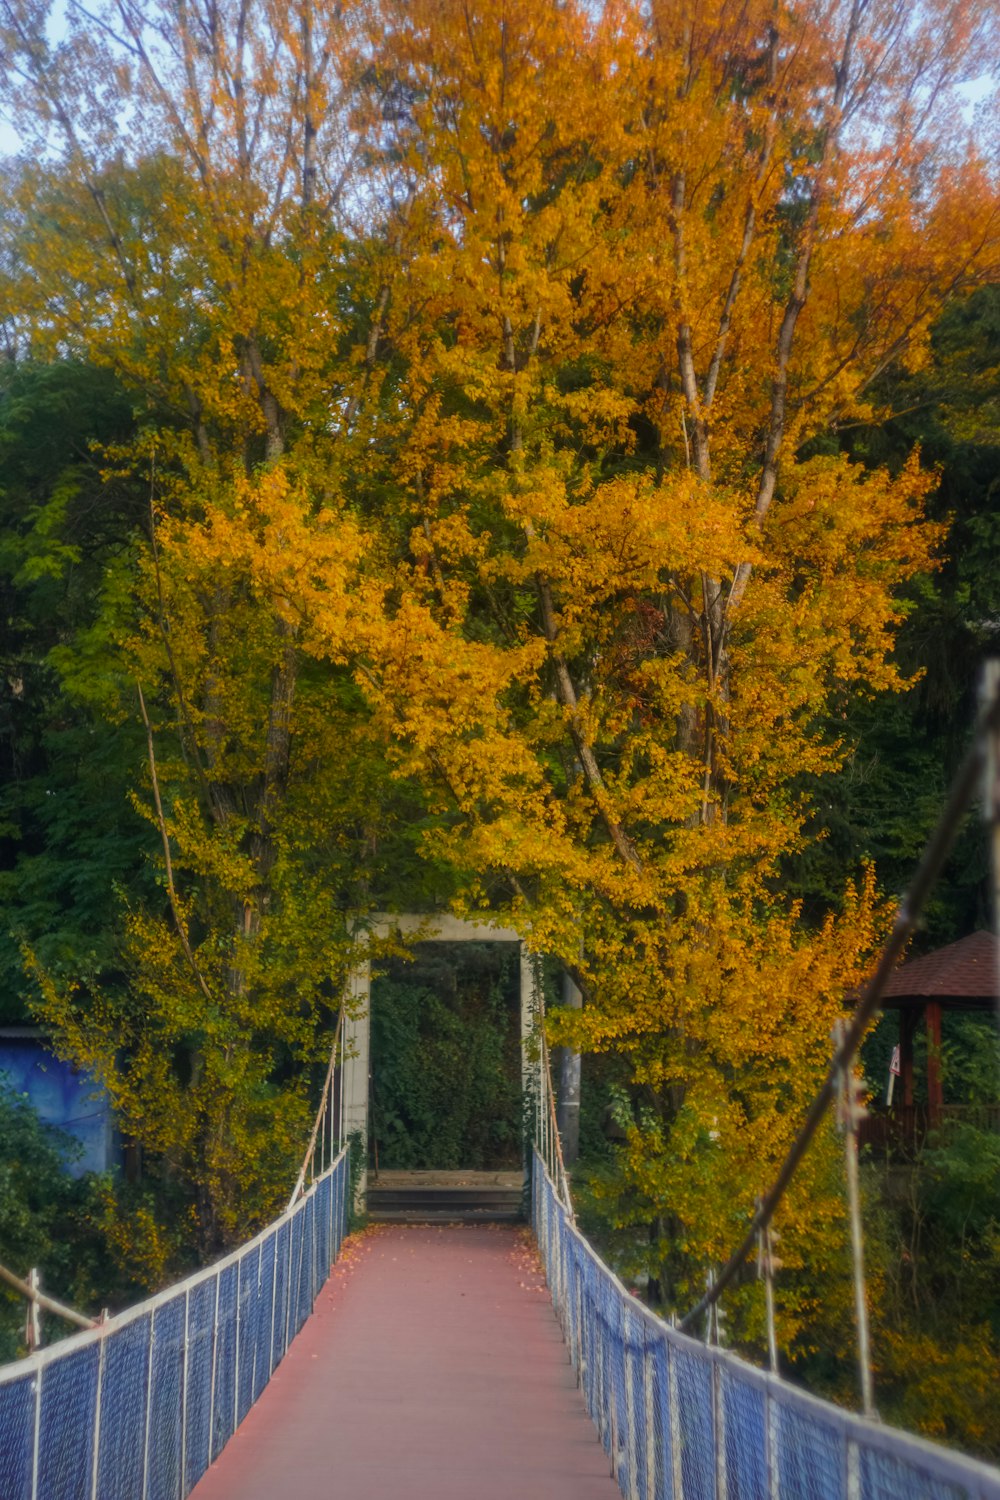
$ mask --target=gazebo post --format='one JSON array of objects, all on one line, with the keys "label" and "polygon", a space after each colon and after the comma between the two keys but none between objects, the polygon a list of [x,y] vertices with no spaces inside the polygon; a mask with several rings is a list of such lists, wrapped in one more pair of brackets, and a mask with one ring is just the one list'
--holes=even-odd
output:
[{"label": "gazebo post", "polygon": [[912,1110],[914,1102],[914,1087],[913,1048],[916,1016],[914,1009],[902,1003],[899,1008],[900,1070],[903,1096],[902,1101],[905,1110]]},{"label": "gazebo post", "polygon": [[914,1041],[918,1024],[926,1027],[927,1053],[926,1077],[928,1094],[927,1123],[932,1129],[941,1125],[944,1117],[942,1041],[943,1015],[945,1011],[992,1010],[997,1002],[997,975],[1000,970],[1000,942],[990,931],[979,931],[937,950],[906,962],[889,977],[882,1000],[885,1010],[899,1010],[899,1102],[892,1133],[898,1144],[912,1150],[919,1142],[914,1101]]},{"label": "gazebo post", "polygon": [[925,1009],[927,1036],[927,1076],[928,1098],[928,1121],[932,1129],[940,1126],[943,1112],[943,1092],[941,1070],[942,1009],[940,1000],[928,1000]]}]

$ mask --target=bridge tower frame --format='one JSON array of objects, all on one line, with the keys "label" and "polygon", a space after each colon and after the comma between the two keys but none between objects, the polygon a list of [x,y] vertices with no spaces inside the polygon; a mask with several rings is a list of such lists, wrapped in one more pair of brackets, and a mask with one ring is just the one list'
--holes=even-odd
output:
[{"label": "bridge tower frame", "polygon": [[[532,1057],[531,1043],[537,1036],[537,1023],[542,1009],[537,959],[529,953],[519,932],[484,920],[467,920],[447,914],[375,913],[356,929],[355,941],[361,943],[371,936],[385,938],[394,933],[423,942],[509,942],[518,944],[520,975],[520,1022],[522,1097],[527,1097],[537,1084],[538,1060]],[[341,1071],[343,1138],[348,1141],[358,1137],[365,1143],[362,1167],[357,1183],[357,1203],[362,1206],[367,1190],[367,1155],[371,1061],[370,1034],[371,994],[371,965],[366,956],[353,966],[348,986],[348,1001],[344,1024],[344,1059]]]}]

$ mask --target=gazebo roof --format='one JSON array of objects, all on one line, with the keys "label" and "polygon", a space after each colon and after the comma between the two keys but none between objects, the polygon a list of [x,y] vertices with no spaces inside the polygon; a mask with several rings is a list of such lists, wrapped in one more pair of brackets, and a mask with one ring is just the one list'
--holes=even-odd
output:
[{"label": "gazebo roof", "polygon": [[992,1004],[997,997],[1000,950],[996,937],[990,931],[979,931],[931,953],[903,964],[890,977],[883,995],[883,1004],[890,1007],[933,999],[952,1003],[956,1009],[963,1005],[979,1007]]}]

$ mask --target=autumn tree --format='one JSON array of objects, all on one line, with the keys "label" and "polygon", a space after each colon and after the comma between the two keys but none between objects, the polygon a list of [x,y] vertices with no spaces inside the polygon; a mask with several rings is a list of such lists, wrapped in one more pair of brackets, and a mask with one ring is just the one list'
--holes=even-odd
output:
[{"label": "autumn tree", "polygon": [[[397,102],[395,152],[413,174],[414,191],[386,335],[405,373],[388,408],[394,524],[405,540],[386,614],[371,629],[361,678],[405,774],[432,786],[453,820],[432,839],[464,874],[467,906],[496,908],[575,973],[589,1003],[556,1034],[628,1057],[638,1092],[622,1166],[625,1217],[653,1223],[652,1264],[684,1298],[726,1250],[788,1141],[829,1049],[829,1029],[874,942],[878,923],[869,887],[849,895],[842,919],[808,935],[773,891],[777,861],[803,837],[799,774],[835,772],[846,749],[826,732],[827,716],[849,692],[901,685],[889,652],[902,612],[897,586],[930,565],[942,532],[920,522],[929,479],[914,458],[894,475],[820,451],[816,438],[872,409],[872,383],[890,361],[920,362],[931,322],[949,293],[996,273],[1000,223],[991,169],[963,140],[953,89],[989,53],[991,20],[960,4],[917,14],[902,5],[609,7],[598,20],[587,7],[385,5],[371,45]],[[795,1257],[833,1206],[804,1189],[789,1211]]]},{"label": "autumn tree", "polygon": [[[171,1037],[199,1036],[187,1074],[175,1080],[142,1006],[132,1020],[143,1099],[169,1081],[172,1119],[215,1061],[204,1125],[176,1151],[217,1160],[210,1202],[234,1203],[231,1099],[256,1099],[238,1153],[261,1151],[279,1053],[252,1040],[264,1013],[296,1058],[308,1054],[312,979],[291,980],[296,953],[335,978],[343,949],[303,941],[335,916],[314,902],[332,851],[312,816],[321,806],[346,865],[378,842],[376,815],[406,812],[463,910],[491,909],[572,970],[588,1003],[553,1034],[627,1058],[634,1086],[616,1216],[653,1230],[647,1265],[684,1299],[728,1249],[787,1142],[829,1049],[829,1030],[876,937],[878,900],[864,878],[818,933],[775,893],[778,861],[803,839],[802,772],[834,773],[846,749],[825,728],[846,693],[900,685],[889,653],[901,613],[898,584],[930,566],[941,531],[920,522],[929,479],[914,458],[893,475],[829,453],[817,440],[871,408],[876,375],[890,360],[918,362],[942,299],[996,270],[999,220],[991,169],[963,139],[954,88],[990,49],[993,18],[962,0],[912,10],[896,0],[706,6],[397,0],[347,7],[163,6],[118,0],[94,21],[80,8],[67,43],[48,49],[35,11],[6,0],[7,42],[42,117],[64,129],[67,160],[22,178],[11,302],[41,349],[74,340],[175,412],[118,462],[144,466],[154,515],[128,595],[145,613],[121,632],[120,669],[151,702],[148,782],[169,721],[176,754],[159,762],[170,921],[138,914],[139,988]],[[823,1152],[789,1211],[787,1263],[832,1253]],[[814,1311],[803,1283],[788,1304],[789,1335]],[[100,1033],[91,1008],[73,1037],[83,1049]],[[363,879],[333,904],[364,907]],[[268,989],[269,943],[287,965]]]},{"label": "autumn tree", "polygon": [[362,181],[354,171],[366,129],[345,100],[357,63],[351,10],[238,5],[69,7],[63,39],[47,41],[45,5],[4,5],[5,96],[26,148],[8,179],[3,317],[17,347],[39,361],[69,352],[115,374],[136,400],[139,436],[100,451],[107,485],[126,481],[145,496],[127,544],[106,569],[99,649],[70,652],[62,665],[110,721],[139,729],[144,764],[133,771],[137,800],[160,850],[161,903],[132,903],[123,940],[128,989],[59,986],[43,962],[36,969],[64,1047],[106,1078],[126,1129],[196,1193],[201,1248],[231,1237],[278,1203],[307,1130],[309,1070],[330,1028],[351,949],[347,913],[367,907],[380,830],[380,761],[350,676],[303,664],[297,609],[280,589],[258,590],[238,557],[219,559],[198,550],[206,516],[241,517],[280,552],[281,522],[255,505],[255,477],[323,523],[336,515],[352,448],[367,441],[360,416],[378,342],[379,236],[393,212],[391,179]]},{"label": "autumn tree", "polygon": [[[876,421],[851,422],[827,441],[869,467],[899,468],[919,443],[922,464],[938,475],[929,512],[949,525],[945,559],[935,575],[917,580],[895,650],[904,673],[922,673],[912,688],[894,700],[854,701],[839,722],[853,747],[848,774],[824,784],[812,814],[829,831],[789,862],[784,877],[814,911],[824,908],[848,864],[864,856],[874,859],[881,883],[901,891],[938,816],[946,788],[963,756],[975,714],[982,660],[997,651],[996,587],[998,531],[993,500],[1000,457],[996,375],[1000,345],[1000,286],[993,283],[951,300],[933,328],[927,361],[915,370],[896,364],[879,377]],[[949,865],[925,910],[919,942],[930,950],[991,923],[988,849],[974,817],[960,830]]]}]

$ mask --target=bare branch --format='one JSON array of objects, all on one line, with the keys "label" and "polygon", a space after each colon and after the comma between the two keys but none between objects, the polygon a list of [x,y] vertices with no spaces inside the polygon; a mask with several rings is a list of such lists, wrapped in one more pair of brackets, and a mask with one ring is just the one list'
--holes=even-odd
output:
[{"label": "bare branch", "polygon": [[206,982],[195,957],[181,913],[174,880],[169,837],[162,806],[152,730],[140,681],[135,678],[143,723],[146,731],[148,759],[150,769],[156,814],[164,852],[168,897],[171,910],[184,954],[203,994],[210,1004],[215,1005],[215,1000]]}]

